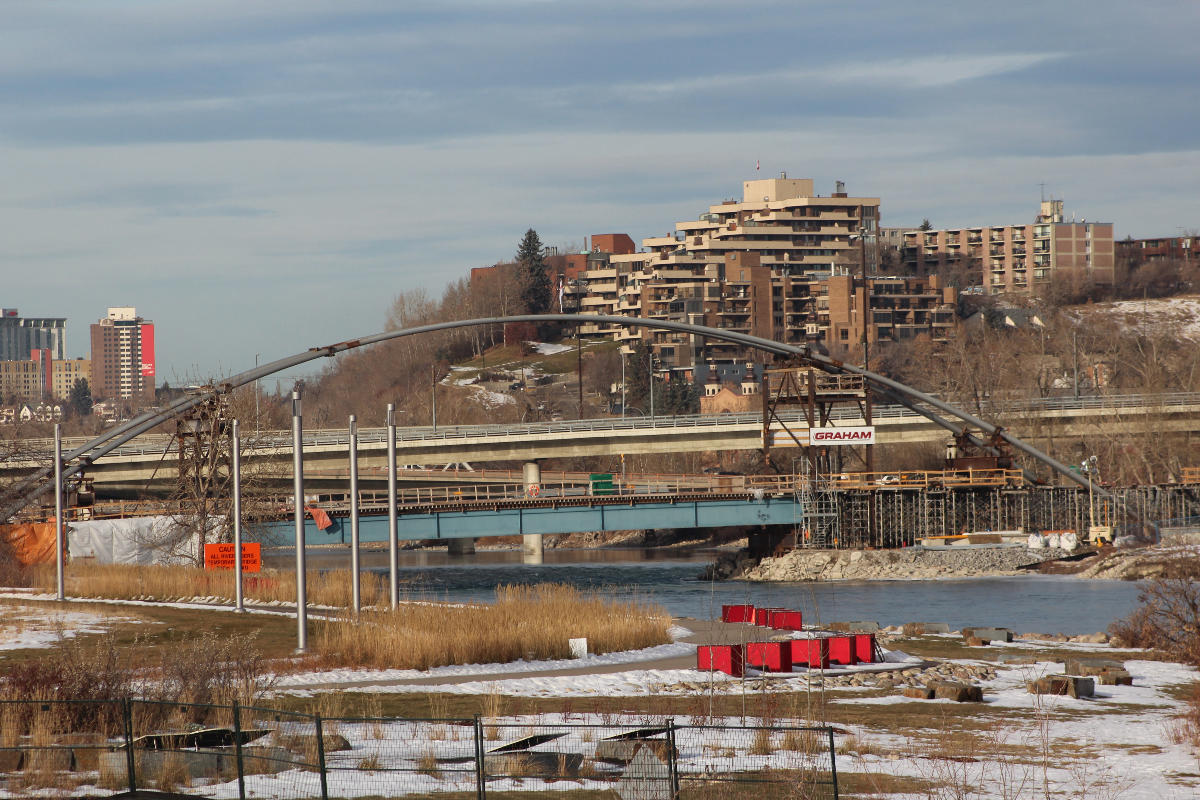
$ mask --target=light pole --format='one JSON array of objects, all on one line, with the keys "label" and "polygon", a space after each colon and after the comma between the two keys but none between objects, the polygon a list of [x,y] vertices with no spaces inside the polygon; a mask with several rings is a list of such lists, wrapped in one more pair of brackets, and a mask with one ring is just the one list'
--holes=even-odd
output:
[{"label": "light pole", "polygon": [[[259,382],[256,378],[254,382],[255,404],[255,429],[256,439],[259,435],[260,427],[260,410],[259,387]],[[255,367],[257,371],[259,365],[260,353],[255,353]]]}]

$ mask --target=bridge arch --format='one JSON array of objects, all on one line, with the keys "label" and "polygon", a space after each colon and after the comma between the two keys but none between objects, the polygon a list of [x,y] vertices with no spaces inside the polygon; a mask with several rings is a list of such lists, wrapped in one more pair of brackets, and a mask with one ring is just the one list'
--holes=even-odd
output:
[{"label": "bridge arch", "polygon": [[[343,352],[398,338],[459,328],[519,322],[556,322],[576,324],[593,323],[676,331],[739,344],[761,351],[783,356],[800,356],[816,367],[830,373],[861,375],[878,395],[908,408],[954,433],[963,433],[969,427],[977,428],[990,436],[997,436],[1064,477],[1084,487],[1089,486],[1089,480],[1047,454],[998,427],[948,403],[880,374],[813,352],[808,347],[791,345],[736,332],[676,321],[605,315],[543,314],[458,320],[383,332],[310,349],[231,376],[217,383],[212,391],[180,398],[163,408],[149,411],[104,433],[81,446],[63,454],[65,478],[77,474],[114,449],[161,424],[218,395],[320,358],[332,357]],[[5,504],[0,513],[0,520],[6,520],[36,498],[52,490],[51,468],[44,468],[9,489],[0,500]],[[969,435],[974,444],[987,447],[980,438]],[[1108,492],[1095,485],[1096,492],[1108,497]],[[953,422],[940,416],[938,412],[957,420]]]}]

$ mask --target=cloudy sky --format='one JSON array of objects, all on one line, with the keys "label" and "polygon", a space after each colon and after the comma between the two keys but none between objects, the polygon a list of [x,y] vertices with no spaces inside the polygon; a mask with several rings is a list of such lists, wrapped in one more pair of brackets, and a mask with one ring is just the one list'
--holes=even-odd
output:
[{"label": "cloudy sky", "polygon": [[577,243],[591,233],[660,234],[735,194],[760,160],[763,176],[812,177],[823,194],[843,179],[850,193],[882,197],[884,225],[1009,223],[1032,218],[1041,189],[1066,199],[1068,215],[1115,222],[1118,237],[1168,235],[1200,226],[1200,2],[807,2],[563,1],[438,0],[434,2],[182,0],[11,0],[0,5],[0,254],[5,278],[0,303],[28,315],[67,316],[70,355],[87,355],[87,326],[112,305],[133,305],[157,323],[160,379],[175,383],[225,374],[308,348],[380,330],[395,293],[420,286],[435,293],[469,268],[511,257],[525,228],[535,227],[547,244]]}]

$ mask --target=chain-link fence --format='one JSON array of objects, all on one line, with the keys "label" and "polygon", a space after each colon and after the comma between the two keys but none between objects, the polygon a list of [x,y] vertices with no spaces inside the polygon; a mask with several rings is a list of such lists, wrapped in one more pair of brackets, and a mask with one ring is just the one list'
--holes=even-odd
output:
[{"label": "chain-link fence", "polygon": [[637,723],[605,715],[603,724],[571,721],[552,722],[553,717],[479,719],[329,718],[266,708],[123,701],[0,701],[0,788],[11,795],[103,797],[142,789],[210,797],[284,797],[291,798],[444,796],[456,800],[533,793],[546,797],[611,798],[623,800],[697,800],[838,798],[833,731],[827,727],[676,725],[671,718]]}]

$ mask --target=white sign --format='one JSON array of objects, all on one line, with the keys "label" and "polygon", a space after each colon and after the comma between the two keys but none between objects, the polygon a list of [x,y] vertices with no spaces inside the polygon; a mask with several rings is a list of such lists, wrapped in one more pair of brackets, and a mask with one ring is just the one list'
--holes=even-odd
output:
[{"label": "white sign", "polygon": [[809,430],[804,427],[794,427],[789,431],[779,427],[772,427],[768,433],[767,446],[771,448],[786,447],[805,447],[809,445]]},{"label": "white sign", "polygon": [[814,428],[809,431],[810,445],[815,446],[870,445],[875,444],[875,426],[863,426],[861,427]]}]

